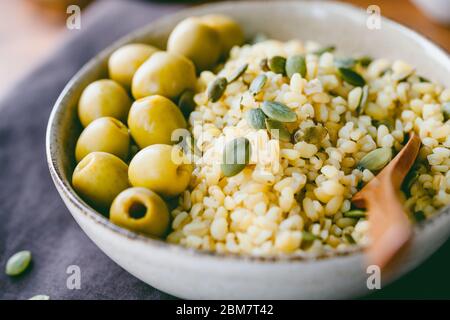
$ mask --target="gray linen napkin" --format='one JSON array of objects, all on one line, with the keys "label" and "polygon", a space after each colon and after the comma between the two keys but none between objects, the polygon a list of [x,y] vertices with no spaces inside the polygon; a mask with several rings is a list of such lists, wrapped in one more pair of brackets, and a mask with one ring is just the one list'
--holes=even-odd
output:
[{"label": "gray linen napkin", "polygon": [[[95,3],[82,14],[82,30],[70,32],[69,39],[43,64],[17,85],[0,103],[0,299],[25,299],[38,294],[48,294],[53,299],[167,299],[172,297],[158,291],[135,278],[115,264],[94,245],[76,224],[56,192],[47,169],[45,154],[45,129],[52,106],[67,82],[88,59],[121,36],[134,29],[181,7],[180,5],[118,0],[104,0]],[[450,298],[450,279],[448,275],[450,243],[447,243],[433,258],[401,280],[386,288],[369,296],[375,298]],[[9,256],[18,250],[32,250],[34,260],[32,268],[18,278],[7,277],[2,270]],[[80,266],[81,273],[81,290],[69,290],[66,284],[68,277],[67,268],[72,265]]]}]

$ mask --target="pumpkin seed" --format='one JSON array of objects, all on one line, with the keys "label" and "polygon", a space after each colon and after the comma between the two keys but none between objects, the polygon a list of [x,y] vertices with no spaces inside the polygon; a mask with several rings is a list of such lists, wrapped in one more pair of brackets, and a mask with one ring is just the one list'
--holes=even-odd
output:
[{"label": "pumpkin seed", "polygon": [[50,300],[50,297],[47,295],[36,295],[32,297],[27,300]]},{"label": "pumpkin seed", "polygon": [[339,67],[341,68],[338,68],[340,74],[343,80],[352,85],[357,86],[363,86],[367,83],[366,82],[362,76],[356,72],[351,69],[347,68]]},{"label": "pumpkin seed", "polygon": [[289,57],[286,61],[285,70],[288,77],[291,78],[295,73],[299,73],[304,79],[305,76],[307,71],[306,68],[306,64],[304,56],[300,55],[296,55]]},{"label": "pumpkin seed", "polygon": [[367,169],[371,171],[376,171],[380,170],[386,166],[390,162],[392,158],[392,148],[383,147],[374,150],[365,155],[360,161],[357,167],[361,170]]},{"label": "pumpkin seed", "polygon": [[444,117],[445,121],[449,120],[450,118],[450,102],[447,102],[442,105],[442,110]]},{"label": "pumpkin seed", "polygon": [[268,66],[268,60],[267,58],[263,58],[260,62],[259,65],[261,69],[261,70],[265,71],[269,71],[270,70]]},{"label": "pumpkin seed", "polygon": [[363,56],[357,59],[357,64],[358,62],[361,66],[366,67],[370,65],[370,63],[374,60],[369,56]]},{"label": "pumpkin seed", "polygon": [[249,65],[247,63],[241,66],[237,69],[235,71],[231,76],[229,80],[228,78],[228,83],[231,83],[235,81],[241,77],[245,72],[247,69]]},{"label": "pumpkin seed", "polygon": [[426,217],[423,211],[417,211],[419,212],[414,212],[414,219],[417,221],[415,222],[420,222],[425,220],[426,218]]},{"label": "pumpkin seed", "polygon": [[304,132],[300,130],[299,130],[295,132],[293,138],[295,143],[297,143],[303,140]]},{"label": "pumpkin seed", "polygon": [[268,66],[271,71],[278,74],[285,74],[286,58],[279,56],[274,56],[268,60]]},{"label": "pumpkin seed", "polygon": [[266,114],[266,116],[273,120],[276,120],[282,122],[294,122],[297,120],[297,116],[295,112],[293,112],[290,108],[283,104],[278,102],[270,101],[264,101],[261,106],[262,111]]},{"label": "pumpkin seed", "polygon": [[311,144],[318,144],[322,142],[326,137],[328,133],[327,129],[321,126],[312,126],[307,128],[302,131],[301,130],[297,131],[294,135],[294,141],[297,142],[304,141]]},{"label": "pumpkin seed", "polygon": [[387,74],[392,74],[393,70],[392,72],[392,68],[389,67],[387,68],[380,73],[381,78],[382,77],[386,75]]},{"label": "pumpkin seed", "polygon": [[419,173],[415,164],[410,170],[404,179],[403,183],[402,184],[402,191],[408,196],[410,196],[410,191],[412,186],[419,176]]},{"label": "pumpkin seed", "polygon": [[353,68],[355,65],[357,61],[355,59],[348,57],[344,57],[346,58],[335,58],[335,63],[336,67],[341,68]]},{"label": "pumpkin seed", "polygon": [[313,241],[318,238],[313,234],[310,232],[306,231],[302,231],[302,241]]},{"label": "pumpkin seed", "polygon": [[390,130],[388,131],[393,131],[395,128],[395,124],[393,119],[386,119],[382,120],[373,120],[373,125],[378,128],[379,126],[384,125]]},{"label": "pumpkin seed", "polygon": [[320,49],[314,52],[312,53],[319,56],[326,52],[334,52],[335,50],[335,46],[331,45],[332,46],[327,46]]},{"label": "pumpkin seed", "polygon": [[31,261],[31,253],[32,252],[24,250],[26,251],[22,251],[18,252],[9,258],[6,265],[6,274],[10,276],[15,276],[19,275],[26,270],[29,265]]},{"label": "pumpkin seed", "polygon": [[364,57],[356,58],[356,59],[351,57],[335,58],[335,63],[336,67],[341,68],[350,68],[350,69],[354,68],[356,64],[360,64],[361,66],[366,67],[372,62],[372,58],[367,56],[362,56]]},{"label": "pumpkin seed", "polygon": [[266,127],[265,121],[266,117],[262,110],[260,109],[252,109],[248,111],[247,111],[245,115],[247,122],[249,126],[255,129],[265,129]]},{"label": "pumpkin seed", "polygon": [[218,77],[210,84],[207,90],[208,99],[214,102],[218,101],[221,98],[225,91],[228,84],[228,82],[226,78],[222,77]]},{"label": "pumpkin seed", "polygon": [[254,95],[256,95],[261,92],[267,81],[267,76],[264,74],[260,74],[253,80],[249,88],[250,93]]},{"label": "pumpkin seed", "polygon": [[344,237],[348,243],[352,244],[356,244],[356,242],[351,235],[352,234],[344,234]]},{"label": "pumpkin seed", "polygon": [[369,93],[369,89],[368,85],[365,85],[362,89],[362,93],[360,101],[358,105],[358,109],[359,113],[362,113],[364,110],[367,104]]},{"label": "pumpkin seed", "polygon": [[336,222],[336,224],[339,228],[343,229],[350,226],[355,226],[357,222],[357,219],[344,217],[343,218],[339,218]]},{"label": "pumpkin seed", "polygon": [[139,147],[137,145],[133,144],[130,147],[130,152],[129,159],[132,159],[139,151]]},{"label": "pumpkin seed", "polygon": [[214,74],[218,74],[219,73],[223,70],[224,66],[224,63],[220,63],[218,64],[211,70]]},{"label": "pumpkin seed", "polygon": [[265,41],[269,39],[267,35],[263,33],[257,33],[253,38],[251,41],[251,44],[254,44]]},{"label": "pumpkin seed", "polygon": [[364,181],[360,180],[357,185],[357,190],[361,190],[364,186]]},{"label": "pumpkin seed", "polygon": [[194,91],[190,90],[185,90],[180,96],[180,97],[178,101],[178,105],[184,116],[187,118],[191,112],[195,109],[196,104],[194,100],[194,95],[195,95]]},{"label": "pumpkin seed", "polygon": [[249,162],[250,156],[250,143],[248,139],[244,137],[240,137],[228,142],[225,146],[223,153],[223,160],[221,165],[221,169],[225,177],[231,177],[237,174],[242,171]]},{"label": "pumpkin seed", "polygon": [[351,218],[365,218],[366,216],[366,212],[364,210],[360,210],[356,209],[355,210],[351,210],[344,213],[344,217]]},{"label": "pumpkin seed", "polygon": [[274,138],[278,139],[281,141],[288,142],[291,140],[291,136],[289,132],[283,123],[275,120],[270,119],[266,119],[265,122],[266,122],[266,126],[270,133],[273,139]]}]

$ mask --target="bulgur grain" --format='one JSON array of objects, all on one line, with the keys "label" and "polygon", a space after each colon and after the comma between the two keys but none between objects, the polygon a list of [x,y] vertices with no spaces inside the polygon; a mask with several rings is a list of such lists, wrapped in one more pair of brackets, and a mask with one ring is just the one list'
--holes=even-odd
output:
[{"label": "bulgur grain", "polygon": [[[404,202],[405,209],[412,218],[418,211],[427,217],[450,203],[450,122],[442,105],[450,103],[450,90],[431,82],[421,82],[413,67],[400,60],[391,62],[385,59],[376,59],[365,64],[353,63],[353,71],[337,70],[334,62],[343,60],[330,51],[319,56],[312,53],[322,47],[312,41],[305,44],[298,41],[280,42],[271,39],[254,44],[233,48],[223,69],[216,75],[209,71],[201,72],[198,83],[198,93],[193,97],[197,107],[189,116],[189,125],[197,146],[203,152],[196,160],[194,174],[190,187],[181,197],[178,207],[172,210],[172,230],[166,241],[199,249],[243,254],[266,255],[307,252],[318,253],[328,250],[342,250],[355,244],[364,246],[369,244],[368,222],[364,216],[353,218],[345,217],[344,213],[351,210],[351,198],[361,185],[370,182],[376,173],[365,168],[356,169],[359,162],[369,153],[380,148],[391,149],[394,155],[400,150],[408,134],[413,131],[418,133],[423,143],[416,166],[417,178],[410,183],[409,197]],[[249,126],[244,117],[247,111],[259,108],[263,101],[273,101],[284,105],[296,115],[288,119],[297,121],[286,124],[286,131],[295,138],[278,141],[265,130]],[[250,141],[252,152],[249,163],[241,172],[232,177],[224,177],[220,169],[223,143],[243,136]],[[305,57],[306,72],[289,72],[290,79],[282,70],[270,71],[259,63],[275,56],[288,58],[297,55]],[[248,64],[245,74],[229,84],[217,100],[208,101],[207,87],[219,78],[227,77],[239,67]],[[325,134],[316,139],[305,139],[305,132],[318,132],[314,127],[326,129]],[[361,77],[349,79],[355,69]],[[247,86],[255,80],[250,90]],[[302,239],[309,234],[309,240]]]}]

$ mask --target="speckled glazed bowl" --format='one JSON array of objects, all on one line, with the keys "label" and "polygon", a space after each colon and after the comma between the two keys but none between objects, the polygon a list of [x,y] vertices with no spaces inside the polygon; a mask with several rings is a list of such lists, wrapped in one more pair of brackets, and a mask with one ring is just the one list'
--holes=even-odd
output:
[{"label": "speckled glazed bowl", "polygon": [[[136,277],[156,288],[181,298],[236,299],[246,298],[261,299],[345,298],[363,295],[368,291],[366,284],[367,276],[364,256],[359,248],[337,255],[317,257],[297,256],[274,258],[258,258],[200,252],[164,242],[143,237],[114,225],[109,220],[92,209],[75,193],[70,183],[70,178],[74,167],[73,152],[75,143],[81,129],[78,125],[76,107],[81,91],[92,81],[106,76],[106,60],[113,50],[128,42],[146,42],[163,48],[168,35],[177,22],[186,17],[210,13],[223,13],[231,16],[240,22],[248,37],[262,31],[275,39],[286,40],[294,38],[317,41],[324,44],[334,44],[347,54],[361,53],[392,59],[401,58],[416,66],[420,74],[450,87],[450,59],[446,53],[420,35],[391,21],[383,19],[380,30],[369,30],[366,26],[367,15],[365,11],[343,4],[331,2],[279,2],[240,2],[211,4],[182,11],[154,22],[122,39],[96,56],[77,73],[61,94],[55,105],[49,121],[47,135],[47,155],[50,172],[59,193],[75,219],[90,238],[113,260]],[[397,257],[395,265],[382,274],[382,286],[420,264],[447,239],[450,232],[450,209],[447,207],[434,217],[415,227],[414,237],[409,247]]]}]

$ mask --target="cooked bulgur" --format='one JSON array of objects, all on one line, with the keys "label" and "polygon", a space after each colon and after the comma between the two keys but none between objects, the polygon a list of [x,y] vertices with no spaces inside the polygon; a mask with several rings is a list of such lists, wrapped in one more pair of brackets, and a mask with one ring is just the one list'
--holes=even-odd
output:
[{"label": "cooked bulgur", "polygon": [[[197,249],[257,255],[270,255],[282,253],[319,253],[325,250],[339,250],[355,245],[367,245],[368,221],[364,218],[345,217],[345,213],[352,209],[351,197],[377,173],[358,167],[359,161],[370,152],[378,148],[392,148],[394,155],[401,149],[410,132],[417,131],[422,141],[419,157],[404,186],[404,208],[412,220],[429,216],[450,203],[450,122],[443,109],[450,100],[450,90],[418,76],[412,67],[402,61],[391,62],[381,59],[359,63],[330,52],[318,54],[319,44],[295,41],[283,42],[270,40],[233,48],[229,59],[217,74],[207,71],[201,73],[195,98],[196,106],[189,119],[190,128],[201,155],[195,158],[195,170],[189,189],[180,196],[178,206],[171,212],[173,219],[168,241]],[[280,141],[266,130],[255,130],[249,126],[244,115],[249,109],[259,108],[262,101],[277,101],[289,107],[297,116],[297,121],[285,125],[294,138],[291,142]],[[223,177],[220,166],[224,141],[246,136],[252,147],[250,163],[238,174],[232,177]],[[298,72],[291,77],[268,70],[264,61],[274,56],[288,57],[300,54],[305,56],[306,72],[303,78]],[[229,77],[244,64],[249,64],[243,76],[228,85],[222,97],[215,103],[207,99],[207,86],[218,77]],[[353,69],[364,78],[367,86],[354,86],[343,80],[337,65],[350,62],[354,64]],[[260,92],[255,95],[249,92],[249,86],[256,77],[263,73],[268,77]],[[311,139],[304,139],[309,128],[318,128]]]}]

